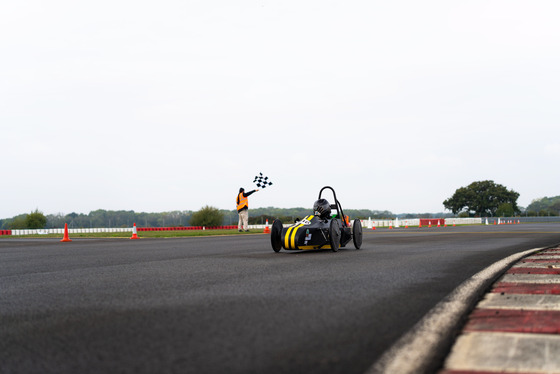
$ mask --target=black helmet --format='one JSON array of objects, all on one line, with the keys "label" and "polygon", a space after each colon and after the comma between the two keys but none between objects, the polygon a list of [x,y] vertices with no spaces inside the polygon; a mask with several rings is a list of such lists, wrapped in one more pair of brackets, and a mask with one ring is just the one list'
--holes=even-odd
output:
[{"label": "black helmet", "polygon": [[322,218],[326,218],[330,217],[331,212],[331,208],[329,202],[325,199],[320,199],[314,202],[313,209],[316,215],[317,213]]}]

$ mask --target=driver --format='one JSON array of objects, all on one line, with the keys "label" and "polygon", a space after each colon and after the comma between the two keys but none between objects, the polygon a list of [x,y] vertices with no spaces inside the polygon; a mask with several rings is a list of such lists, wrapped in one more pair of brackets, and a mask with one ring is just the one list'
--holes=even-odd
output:
[{"label": "driver", "polygon": [[331,208],[329,202],[325,199],[319,199],[317,200],[316,200],[313,206],[313,210],[315,215],[317,215],[321,218],[326,219],[330,218],[331,212]]}]

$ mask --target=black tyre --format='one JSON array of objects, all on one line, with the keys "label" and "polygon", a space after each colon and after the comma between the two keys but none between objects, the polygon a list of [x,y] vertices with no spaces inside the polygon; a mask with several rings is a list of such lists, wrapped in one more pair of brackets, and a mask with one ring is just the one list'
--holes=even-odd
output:
[{"label": "black tyre", "polygon": [[363,237],[362,226],[361,222],[358,218],[353,221],[353,229],[352,227],[353,233],[353,242],[356,249],[360,249],[360,248],[362,244]]},{"label": "black tyre", "polygon": [[330,223],[329,230],[329,241],[332,251],[336,252],[339,248],[340,244],[341,233],[340,224],[339,224],[337,219],[332,219]]},{"label": "black tyre", "polygon": [[283,226],[282,222],[277,219],[273,222],[271,230],[271,243],[272,247],[275,252],[279,252],[280,251],[282,247],[281,238]]}]

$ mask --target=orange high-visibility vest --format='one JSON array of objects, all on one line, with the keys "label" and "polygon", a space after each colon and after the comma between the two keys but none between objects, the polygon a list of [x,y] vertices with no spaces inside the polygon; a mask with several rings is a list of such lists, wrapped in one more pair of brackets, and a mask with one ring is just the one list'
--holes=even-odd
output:
[{"label": "orange high-visibility vest", "polygon": [[244,197],[243,194],[243,192],[240,192],[237,199],[237,209],[238,211],[245,207],[249,208],[248,207],[248,197]]}]

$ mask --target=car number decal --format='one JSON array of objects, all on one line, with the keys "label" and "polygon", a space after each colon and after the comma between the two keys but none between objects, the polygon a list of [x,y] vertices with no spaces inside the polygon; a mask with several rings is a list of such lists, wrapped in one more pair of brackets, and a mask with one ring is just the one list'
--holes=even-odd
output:
[{"label": "car number decal", "polygon": [[286,249],[296,249],[295,238],[297,232],[299,228],[305,225],[310,225],[312,220],[314,216],[312,215],[306,217],[301,221],[287,230],[284,240],[284,245]]}]

